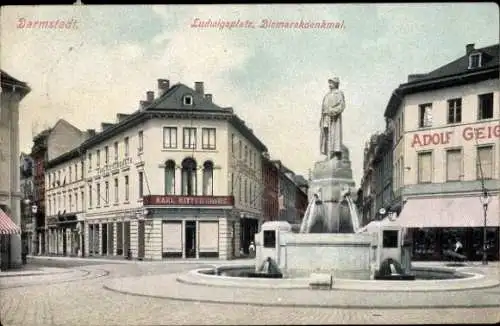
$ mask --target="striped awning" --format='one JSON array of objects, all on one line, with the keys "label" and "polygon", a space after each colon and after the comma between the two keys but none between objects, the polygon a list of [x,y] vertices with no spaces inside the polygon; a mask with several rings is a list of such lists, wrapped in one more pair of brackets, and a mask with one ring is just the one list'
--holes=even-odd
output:
[{"label": "striped awning", "polygon": [[21,232],[21,228],[15,224],[7,214],[1,209],[0,210],[0,235],[20,234]]}]

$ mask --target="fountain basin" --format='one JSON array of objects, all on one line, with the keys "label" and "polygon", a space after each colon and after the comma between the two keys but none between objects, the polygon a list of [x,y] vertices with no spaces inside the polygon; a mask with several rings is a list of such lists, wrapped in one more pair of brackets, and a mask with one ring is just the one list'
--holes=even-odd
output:
[{"label": "fountain basin", "polygon": [[[390,292],[425,291],[451,291],[492,287],[500,284],[499,280],[488,278],[481,274],[469,272],[458,271],[452,268],[440,267],[417,267],[412,268],[412,273],[416,276],[416,280],[408,281],[402,280],[398,281],[390,280],[362,280],[338,278],[332,275],[332,281],[331,290],[374,291]],[[251,265],[226,265],[215,268],[203,268],[194,270],[177,277],[177,281],[188,284],[221,287],[248,288],[300,289],[310,289],[312,280],[310,276],[306,277],[288,277],[280,279],[274,278],[256,278],[244,277],[245,273],[255,271],[255,267]]]}]

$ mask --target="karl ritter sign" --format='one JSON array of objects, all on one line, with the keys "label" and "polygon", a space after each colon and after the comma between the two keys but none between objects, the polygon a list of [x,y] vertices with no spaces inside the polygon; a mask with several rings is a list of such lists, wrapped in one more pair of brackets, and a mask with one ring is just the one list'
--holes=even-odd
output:
[{"label": "karl ritter sign", "polygon": [[233,206],[234,202],[234,198],[231,196],[183,196],[161,195],[150,195],[148,196],[144,196],[143,201],[144,205],[163,206]]},{"label": "karl ritter sign", "polygon": [[[411,147],[418,147],[432,145],[444,145],[449,144],[455,131],[444,131],[442,132],[435,132],[414,134],[411,144]],[[500,138],[500,125],[487,125],[489,126],[471,127],[465,127],[462,131],[460,135],[464,141],[470,141],[491,139]]]}]

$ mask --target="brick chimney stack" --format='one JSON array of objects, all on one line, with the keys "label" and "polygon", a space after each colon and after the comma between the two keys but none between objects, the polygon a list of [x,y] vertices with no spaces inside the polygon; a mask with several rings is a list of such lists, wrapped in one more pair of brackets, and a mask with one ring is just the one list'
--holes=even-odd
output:
[{"label": "brick chimney stack", "polygon": [[154,100],[154,92],[152,91],[147,91],[146,94],[146,101],[150,103],[152,103]]},{"label": "brick chimney stack", "polygon": [[201,95],[203,96],[204,94],[204,83],[202,82],[195,82],[195,91]]},{"label": "brick chimney stack", "polygon": [[208,102],[212,103],[212,94],[205,94],[205,98]]},{"label": "brick chimney stack", "polygon": [[466,53],[467,55],[471,53],[471,52],[475,50],[475,44],[473,43],[469,44],[467,44],[466,47]]},{"label": "brick chimney stack", "polygon": [[168,79],[159,79],[157,80],[158,84],[158,96],[161,97],[170,87],[170,83]]}]

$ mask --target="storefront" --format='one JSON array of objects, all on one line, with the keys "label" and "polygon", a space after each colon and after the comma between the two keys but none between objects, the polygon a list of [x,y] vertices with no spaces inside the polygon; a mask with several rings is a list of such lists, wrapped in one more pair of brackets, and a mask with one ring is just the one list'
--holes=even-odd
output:
[{"label": "storefront", "polygon": [[50,255],[71,256],[78,256],[81,249],[81,240],[79,224],[76,215],[61,215],[57,217],[52,217],[48,219],[48,229],[49,253]]},{"label": "storefront", "polygon": [[[396,223],[409,228],[413,239],[413,260],[445,260],[450,259],[444,253],[447,249],[452,251],[457,240],[463,244],[463,253],[470,261],[478,261],[482,259],[485,220],[483,206],[478,196],[465,196],[463,197],[437,197],[408,199]],[[486,216],[486,243],[488,260],[499,261],[499,246],[500,226],[499,195],[493,195],[489,203]]]},{"label": "storefront", "polygon": [[16,235],[20,235],[21,231],[20,227],[16,225],[6,213],[0,207],[0,270],[5,270],[10,268],[11,262],[11,236]]},{"label": "storefront", "polygon": [[233,197],[171,196],[159,196],[153,195],[144,197],[144,208],[142,216],[138,215],[137,224],[137,254],[140,259],[143,252],[145,259],[178,258],[197,258],[218,257],[224,259],[232,258],[239,247],[239,227],[239,223],[234,223],[240,216],[233,216]]}]

